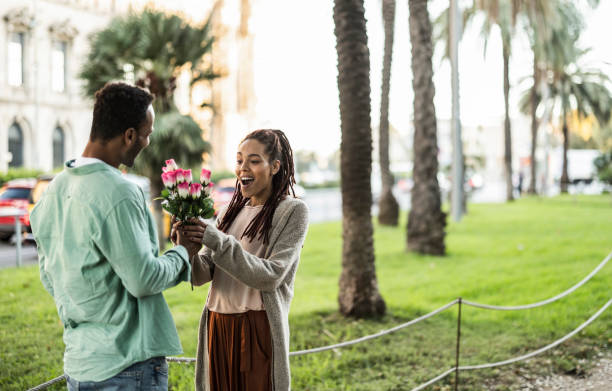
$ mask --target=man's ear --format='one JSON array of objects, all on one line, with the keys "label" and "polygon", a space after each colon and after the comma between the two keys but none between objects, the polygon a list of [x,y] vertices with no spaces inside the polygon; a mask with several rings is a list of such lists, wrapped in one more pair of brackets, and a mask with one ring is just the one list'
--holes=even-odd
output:
[{"label": "man's ear", "polygon": [[126,145],[131,145],[136,141],[137,137],[137,133],[136,129],[132,128],[128,128],[123,134],[123,140]]}]

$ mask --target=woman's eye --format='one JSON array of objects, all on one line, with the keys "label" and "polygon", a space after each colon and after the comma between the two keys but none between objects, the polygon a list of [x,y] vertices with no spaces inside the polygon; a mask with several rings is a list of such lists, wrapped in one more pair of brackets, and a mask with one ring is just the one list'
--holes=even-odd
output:
[{"label": "woman's eye", "polygon": [[240,160],[236,161],[237,166],[238,165],[241,165],[243,163],[241,162],[243,161]]}]

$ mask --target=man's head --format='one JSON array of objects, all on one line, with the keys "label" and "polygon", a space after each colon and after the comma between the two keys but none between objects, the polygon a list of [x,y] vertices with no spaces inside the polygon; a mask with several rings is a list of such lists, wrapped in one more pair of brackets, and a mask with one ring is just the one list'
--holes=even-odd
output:
[{"label": "man's head", "polygon": [[124,164],[131,167],[138,153],[149,144],[149,137],[153,130],[153,124],[155,115],[152,106],[153,96],[144,89],[123,83],[118,82],[107,84],[95,93],[95,100],[92,125],[89,142],[101,144],[113,143],[119,160]]}]

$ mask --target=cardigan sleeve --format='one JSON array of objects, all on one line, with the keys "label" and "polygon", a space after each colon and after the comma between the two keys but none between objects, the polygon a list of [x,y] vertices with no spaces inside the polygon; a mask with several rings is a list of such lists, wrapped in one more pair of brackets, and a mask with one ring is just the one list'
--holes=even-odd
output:
[{"label": "cardigan sleeve", "polygon": [[203,244],[211,250],[211,262],[220,267],[233,277],[253,288],[265,291],[272,291],[279,287],[293,264],[299,259],[300,252],[307,232],[308,220],[308,210],[304,202],[298,202],[289,212],[289,216],[284,222],[281,218],[280,224],[284,224],[268,258],[264,259],[249,253],[243,249],[240,242],[235,238],[220,231],[212,224],[208,225],[204,234]]},{"label": "cardigan sleeve", "polygon": [[211,252],[210,248],[205,247],[202,251],[194,256],[191,261],[192,267],[192,284],[195,286],[200,286],[206,283],[211,281],[213,276],[214,270],[214,265],[211,258]]}]

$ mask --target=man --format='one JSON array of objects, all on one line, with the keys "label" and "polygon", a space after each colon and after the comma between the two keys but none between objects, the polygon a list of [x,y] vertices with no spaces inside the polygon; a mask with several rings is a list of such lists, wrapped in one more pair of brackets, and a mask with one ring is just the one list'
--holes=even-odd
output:
[{"label": "man", "polygon": [[110,83],[96,93],[90,139],[81,157],[67,162],[64,171],[54,179],[32,212],[31,225],[38,247],[41,282],[55,300],[60,319],[64,326],[64,368],[69,390],[167,390],[168,371],[165,356],[181,354],[182,349],[170,311],[161,292],[183,281],[190,281],[191,270],[189,260],[198,250],[179,234],[176,246],[160,257],[155,225],[141,189],[124,178],[118,168],[120,164],[132,166],[138,153],[149,144],[149,137],[153,131],[154,113],[151,103],[154,98],[145,90],[122,83]]}]

